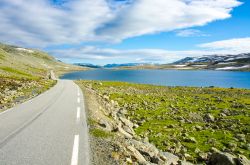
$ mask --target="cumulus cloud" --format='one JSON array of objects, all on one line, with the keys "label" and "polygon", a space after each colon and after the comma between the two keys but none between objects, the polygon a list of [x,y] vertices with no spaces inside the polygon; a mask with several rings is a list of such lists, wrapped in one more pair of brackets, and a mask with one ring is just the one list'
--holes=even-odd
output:
[{"label": "cumulus cloud", "polygon": [[107,0],[67,0],[58,5],[53,4],[51,0],[0,0],[0,41],[14,44],[18,44],[33,47],[45,47],[49,45],[71,44],[92,41],[100,41],[107,42],[121,41],[126,38],[148,34],[156,33],[197,26],[201,26],[216,20],[225,19],[230,17],[230,11],[235,7],[241,4],[238,0],[159,0],[155,1],[149,0],[129,0],[125,1]]},{"label": "cumulus cloud", "polygon": [[204,48],[211,50],[221,50],[233,53],[249,53],[250,51],[250,37],[245,37],[247,38],[239,38],[226,40],[211,42],[212,43],[207,43],[198,45],[199,47]]},{"label": "cumulus cloud", "polygon": [[155,1],[149,0],[138,0],[133,3],[122,10],[119,13],[114,20],[108,23],[104,28],[100,29],[98,34],[114,40],[120,40],[131,37],[138,36],[146,34],[151,34],[160,32],[165,31],[169,31],[191,27],[197,26],[201,26],[213,21],[218,20],[225,19],[230,17],[230,11],[235,7],[241,4],[239,1],[235,0],[170,0],[172,1],[160,0]]},{"label": "cumulus cloud", "polygon": [[9,42],[22,45],[42,47],[50,45],[73,43],[78,43],[84,41],[90,41],[95,39],[94,34],[95,29],[107,21],[113,18],[113,14],[106,1],[102,0],[96,0],[92,1],[86,0],[81,0],[67,1],[60,5],[53,4],[48,0],[0,0],[0,34],[2,42]]}]

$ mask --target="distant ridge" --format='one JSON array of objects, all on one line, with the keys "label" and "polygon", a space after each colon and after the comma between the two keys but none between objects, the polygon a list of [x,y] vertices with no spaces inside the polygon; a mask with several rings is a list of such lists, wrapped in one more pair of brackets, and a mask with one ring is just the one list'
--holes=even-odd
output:
[{"label": "distant ridge", "polygon": [[150,65],[147,63],[131,63],[115,64],[116,63],[112,64],[107,64],[103,66],[99,65],[96,65],[88,63],[75,63],[74,65],[86,67],[95,68],[113,68],[124,67],[128,67],[139,66]]},{"label": "distant ridge", "polygon": [[221,70],[233,70],[246,71],[250,71],[250,53],[241,53],[243,54],[233,55],[206,55],[198,57],[187,57],[177,61],[169,65],[181,67],[185,69],[185,68],[192,69],[202,69]]},{"label": "distant ridge", "polygon": [[246,60],[249,61],[250,59],[250,53],[243,53],[245,54],[231,55],[206,55],[199,57],[187,57],[177,61],[171,64],[184,64],[201,63],[211,63],[228,62],[234,62]]}]

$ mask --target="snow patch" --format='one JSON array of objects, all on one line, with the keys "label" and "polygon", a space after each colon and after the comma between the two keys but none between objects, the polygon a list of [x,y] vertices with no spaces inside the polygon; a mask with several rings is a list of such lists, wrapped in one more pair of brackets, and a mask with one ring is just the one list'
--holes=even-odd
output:
[{"label": "snow patch", "polygon": [[185,67],[187,65],[172,65],[175,67]]},{"label": "snow patch", "polygon": [[23,48],[16,48],[16,50],[20,51],[24,51],[29,53],[33,53],[35,51]]},{"label": "snow patch", "polygon": [[246,66],[236,67],[232,67],[234,66],[230,67],[218,68],[215,70],[235,70],[239,69],[250,68],[250,65],[244,65]]},{"label": "snow patch", "polygon": [[218,63],[218,65],[222,65],[235,64],[237,62],[222,62]]}]

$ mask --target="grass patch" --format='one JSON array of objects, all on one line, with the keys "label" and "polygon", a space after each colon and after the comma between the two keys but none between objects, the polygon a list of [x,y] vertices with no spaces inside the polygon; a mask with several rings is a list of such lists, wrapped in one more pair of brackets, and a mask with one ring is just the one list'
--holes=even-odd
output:
[{"label": "grass patch", "polygon": [[11,73],[26,77],[27,78],[34,78],[34,76],[32,76],[32,75],[22,71],[9,67],[5,67],[3,66],[1,67],[0,68],[1,70]]},{"label": "grass patch", "polygon": [[108,138],[113,137],[113,134],[109,132],[107,132],[97,128],[94,128],[90,130],[90,133],[95,137],[104,138]]}]

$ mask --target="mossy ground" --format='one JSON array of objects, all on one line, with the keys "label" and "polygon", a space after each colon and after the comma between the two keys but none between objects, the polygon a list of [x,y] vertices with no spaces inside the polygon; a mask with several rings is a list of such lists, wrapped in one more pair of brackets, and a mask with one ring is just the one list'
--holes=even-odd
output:
[{"label": "mossy ground", "polygon": [[[191,161],[195,162],[199,161],[199,153],[207,153],[213,147],[226,152],[230,152],[234,154],[242,154],[249,158],[250,154],[249,146],[250,140],[250,90],[242,89],[210,88],[180,87],[169,87],[133,84],[122,82],[108,82],[86,81],[80,81],[85,85],[93,89],[101,94],[109,95],[110,99],[118,102],[120,107],[126,108],[128,111],[127,118],[140,126],[135,130],[137,134],[143,138],[148,137],[150,142],[154,144],[160,149],[164,151],[168,151],[178,155],[185,152],[191,155],[193,159]],[[211,122],[205,118],[208,114],[215,119]]]},{"label": "mossy ground", "polygon": [[113,134],[109,132],[105,131],[101,130],[103,129],[94,128],[89,130],[91,131],[90,132],[93,136],[101,138],[108,138],[113,137]]}]

